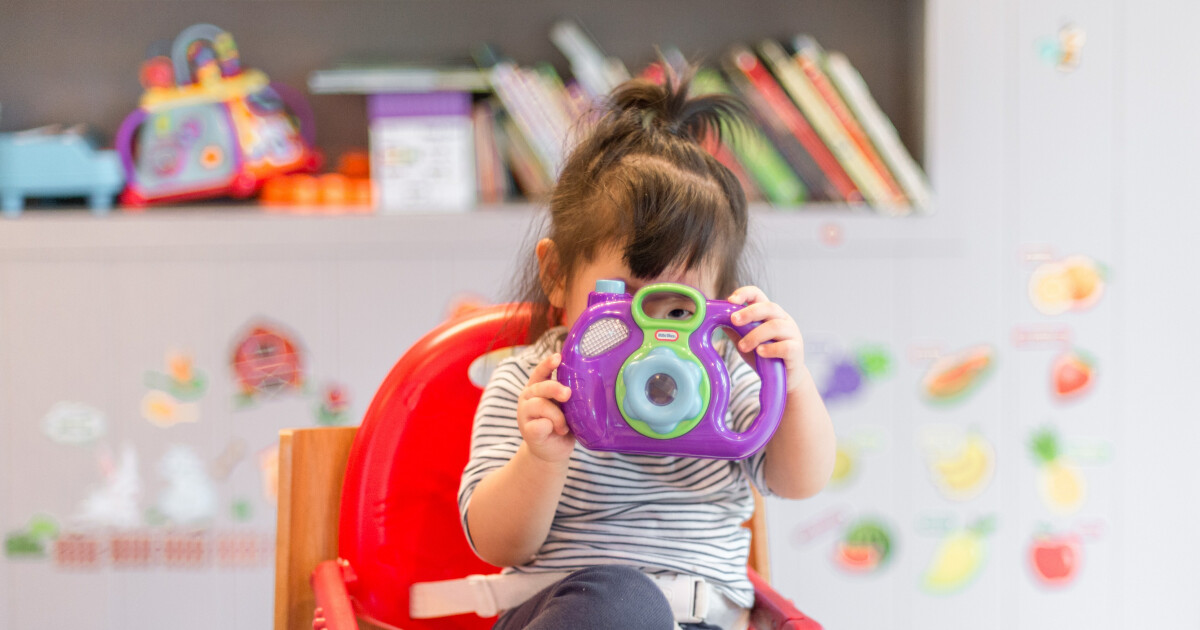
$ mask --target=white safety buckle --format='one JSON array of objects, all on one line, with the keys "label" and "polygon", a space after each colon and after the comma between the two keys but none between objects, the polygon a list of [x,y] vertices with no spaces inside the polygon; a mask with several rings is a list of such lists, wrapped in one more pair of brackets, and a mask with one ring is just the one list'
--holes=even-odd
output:
[{"label": "white safety buckle", "polygon": [[488,576],[476,574],[467,577],[467,582],[470,587],[475,605],[475,612],[481,617],[485,618],[492,617],[498,614],[499,610]]},{"label": "white safety buckle", "polygon": [[680,574],[668,577],[658,577],[654,578],[667,598],[678,623],[699,623],[704,621],[709,611],[709,589],[705,580],[700,577]]}]

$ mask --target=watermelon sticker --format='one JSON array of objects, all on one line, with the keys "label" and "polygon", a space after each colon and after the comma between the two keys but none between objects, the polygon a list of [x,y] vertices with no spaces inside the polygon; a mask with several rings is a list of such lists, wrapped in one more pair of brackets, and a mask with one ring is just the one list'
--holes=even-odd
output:
[{"label": "watermelon sticker", "polygon": [[852,523],[847,527],[843,536],[835,544],[833,557],[836,565],[849,573],[862,574],[875,572],[887,564],[893,554],[893,537],[889,529],[881,520],[874,518],[863,518]]}]

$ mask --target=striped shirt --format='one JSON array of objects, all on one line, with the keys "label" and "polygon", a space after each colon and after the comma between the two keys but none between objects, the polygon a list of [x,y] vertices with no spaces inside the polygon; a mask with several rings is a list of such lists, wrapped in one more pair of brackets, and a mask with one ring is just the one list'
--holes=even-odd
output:
[{"label": "striped shirt", "polygon": [[[567,478],[548,536],[530,563],[505,570],[512,572],[567,572],[599,564],[626,564],[652,575],[679,573],[701,576],[738,605],[749,608],[753,605],[753,590],[746,573],[750,532],[740,525],[753,514],[752,484],[763,494],[768,493],[764,477],[764,450],[742,461],[731,461],[590,451],[577,443],[571,456]],[[517,400],[536,364],[561,348],[565,328],[550,329],[539,341],[498,364],[482,396],[473,426],[470,457],[462,477],[458,499],[464,530],[472,493],[480,481],[514,456],[522,440],[516,420]],[[731,386],[729,427],[742,432],[758,413],[761,381],[726,338],[715,341],[729,371]]]}]

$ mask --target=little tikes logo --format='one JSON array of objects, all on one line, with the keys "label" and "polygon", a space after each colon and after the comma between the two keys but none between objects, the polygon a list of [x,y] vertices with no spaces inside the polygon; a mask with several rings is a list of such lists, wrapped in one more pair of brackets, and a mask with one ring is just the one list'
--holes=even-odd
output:
[{"label": "little tikes logo", "polygon": [[679,338],[678,332],[671,330],[657,330],[655,333],[655,339],[659,341],[677,341]]}]

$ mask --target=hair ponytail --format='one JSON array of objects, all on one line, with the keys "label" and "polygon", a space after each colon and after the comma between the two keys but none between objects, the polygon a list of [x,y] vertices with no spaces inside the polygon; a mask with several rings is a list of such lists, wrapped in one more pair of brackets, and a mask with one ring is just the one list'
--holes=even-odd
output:
[{"label": "hair ponytail", "polygon": [[[689,95],[694,66],[677,77],[668,64],[662,63],[666,78],[661,84],[647,79],[629,80],[616,88],[563,165],[550,199],[549,238],[555,242],[558,260],[551,279],[569,287],[579,266],[589,261],[605,247],[619,247],[634,277],[653,278],[672,268],[694,269],[703,265],[715,272],[716,291],[723,297],[745,283],[742,260],[747,231],[747,206],[744,192],[736,177],[704,148],[703,144],[719,139],[730,124],[739,124],[746,111],[742,104],[727,94]],[[530,335],[538,336],[549,326],[560,322],[563,312],[549,303],[535,256],[530,251],[529,266],[518,288],[517,301],[533,303],[534,317]]]},{"label": "hair ponytail", "polygon": [[717,93],[697,96],[688,95],[695,72],[695,66],[688,67],[682,76],[676,75],[670,64],[660,60],[659,65],[665,70],[665,79],[661,84],[645,78],[630,80],[615,89],[609,100],[609,110],[619,116],[632,114],[638,116],[644,128],[651,130],[661,130],[683,139],[702,143],[710,134],[719,142],[724,125],[740,122],[747,114],[745,105],[731,96]]}]

